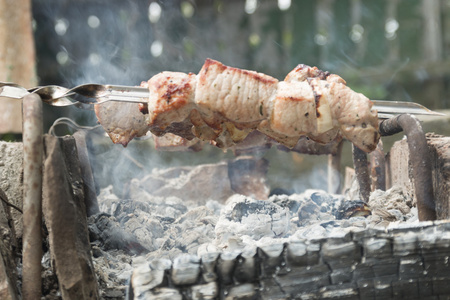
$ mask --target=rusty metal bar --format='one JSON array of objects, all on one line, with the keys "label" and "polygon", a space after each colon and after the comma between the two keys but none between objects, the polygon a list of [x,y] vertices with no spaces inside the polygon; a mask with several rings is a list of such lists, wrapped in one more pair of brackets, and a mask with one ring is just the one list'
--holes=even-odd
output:
[{"label": "rusty metal bar", "polygon": [[340,180],[341,158],[343,145],[343,141],[340,141],[337,147],[336,153],[334,154],[329,154],[328,157],[328,166],[327,170],[328,178],[328,193],[335,194],[339,193],[340,189]]},{"label": "rusty metal bar", "polygon": [[371,181],[370,176],[368,165],[368,161],[366,153],[357,147],[352,144],[353,154],[353,160],[355,171],[356,176],[359,184],[361,200],[362,200],[368,204],[371,188],[371,184],[370,186]]},{"label": "rusty metal bar", "polygon": [[42,283],[41,276],[42,238],[41,232],[42,228],[42,171],[43,149],[43,123],[42,102],[39,96],[34,94],[23,97],[23,136],[24,158],[24,169],[23,188],[24,192],[23,201],[23,259],[22,292],[23,299],[41,299],[41,287]]},{"label": "rusty metal bar", "polygon": [[372,183],[372,191],[377,189],[385,191],[386,189],[386,170],[385,153],[384,153],[382,141],[380,140],[378,144],[376,149],[370,154],[370,159]]},{"label": "rusty metal bar", "polygon": [[420,221],[431,220],[435,220],[436,216],[435,205],[433,195],[432,172],[432,165],[426,138],[420,123],[416,117],[407,114],[403,114],[391,119],[383,120],[379,125],[380,134],[383,136],[392,135],[402,131],[406,134],[410,155],[410,161],[412,169],[412,174],[414,178],[415,194],[417,199],[418,215]]}]

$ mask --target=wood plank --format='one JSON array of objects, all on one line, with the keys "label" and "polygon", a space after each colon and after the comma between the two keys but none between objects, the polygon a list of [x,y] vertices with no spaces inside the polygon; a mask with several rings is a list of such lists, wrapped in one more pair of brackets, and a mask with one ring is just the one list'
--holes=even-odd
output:
[{"label": "wood plank", "polygon": [[84,205],[84,194],[79,161],[73,137],[68,137],[61,139],[51,136],[45,136],[46,156],[44,167],[43,194],[43,202],[44,218],[49,234],[50,251],[63,299],[99,299],[98,286],[91,255],[87,225],[86,213]]}]

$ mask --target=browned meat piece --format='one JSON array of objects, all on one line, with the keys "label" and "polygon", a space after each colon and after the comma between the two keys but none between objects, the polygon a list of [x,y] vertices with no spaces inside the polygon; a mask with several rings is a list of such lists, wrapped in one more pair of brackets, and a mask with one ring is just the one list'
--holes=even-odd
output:
[{"label": "browned meat piece", "polygon": [[183,123],[188,119],[191,112],[195,107],[194,99],[196,84],[196,76],[193,74],[188,74],[176,72],[163,72],[154,76],[148,81],[148,85],[150,93],[150,97],[148,103],[148,114],[149,112],[148,123],[152,131],[153,127],[158,132],[163,132],[173,123]]},{"label": "browned meat piece", "polygon": [[317,124],[315,99],[313,91],[307,82],[280,82],[278,86],[276,97],[273,101],[270,120],[270,128],[276,132],[291,137],[297,137],[316,131],[316,122]]},{"label": "browned meat piece", "polygon": [[295,146],[301,136],[305,136],[318,143],[327,144],[345,137],[362,150],[369,152],[375,149],[379,138],[377,112],[372,109],[372,102],[363,95],[355,92],[349,88],[341,77],[304,65],[299,65],[287,75],[284,81],[280,82],[276,79],[260,73],[229,67],[208,58],[198,75],[175,72],[163,72],[152,77],[148,82],[150,96],[147,107],[141,107],[142,116],[138,117],[134,115],[134,122],[124,122],[124,112],[108,112],[116,107],[104,105],[96,110],[100,121],[115,142],[119,142],[125,145],[133,136],[142,135],[146,128],[140,123],[145,120],[149,129],[156,135],[160,136],[169,133],[191,140],[195,138],[208,141],[219,147],[228,148],[242,142],[251,131],[258,130],[279,143],[291,148]]},{"label": "browned meat piece", "polygon": [[372,152],[376,147],[380,137],[378,130],[378,122],[377,111],[372,108],[373,103],[363,95],[355,92],[346,86],[341,84],[337,84],[331,83],[329,86],[329,103],[334,120],[336,118],[340,130],[344,137],[353,143],[357,147],[366,152]]},{"label": "browned meat piece", "polygon": [[153,136],[154,141],[156,150],[167,151],[200,151],[203,145],[201,141],[197,139],[188,140],[184,138],[177,135],[170,133],[168,133],[162,136]]},{"label": "browned meat piece", "polygon": [[277,90],[278,80],[265,74],[229,67],[208,58],[197,77],[198,83],[195,98],[195,102],[196,106],[206,123],[211,127],[218,128],[224,120],[232,122],[237,128],[256,128],[261,121],[268,118],[267,105],[271,98],[274,97]]},{"label": "browned meat piece", "polygon": [[111,101],[106,103],[98,105],[95,105],[95,112],[100,123],[113,142],[125,146],[135,137],[143,136],[149,131],[145,115],[140,112],[138,103],[127,103]]},{"label": "browned meat piece", "polygon": [[329,72],[325,72],[321,70],[320,70],[316,67],[311,67],[307,65],[301,64],[300,64],[295,68],[285,77],[284,81],[288,82],[297,81],[305,81],[309,78],[318,78],[322,80],[325,80],[330,74]]}]

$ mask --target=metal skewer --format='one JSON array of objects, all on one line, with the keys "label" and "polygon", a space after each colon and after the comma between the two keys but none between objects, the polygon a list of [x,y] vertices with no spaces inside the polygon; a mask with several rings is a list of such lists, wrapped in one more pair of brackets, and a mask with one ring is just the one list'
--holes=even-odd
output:
[{"label": "metal skewer", "polygon": [[[28,90],[14,83],[6,83],[0,82],[0,97],[6,97],[20,99],[29,94],[35,93],[39,95],[44,103],[54,106],[69,106],[74,105],[81,108],[88,109],[93,109],[93,104],[99,104],[111,101],[116,101],[134,103],[146,103],[149,96],[149,88],[141,87],[114,85],[85,84],[69,89],[58,86],[46,86],[33,88]],[[373,108],[377,110],[379,119],[387,119],[400,114],[444,116],[444,114],[433,111],[417,103],[411,102],[392,101],[382,100],[371,100],[374,104]]]}]

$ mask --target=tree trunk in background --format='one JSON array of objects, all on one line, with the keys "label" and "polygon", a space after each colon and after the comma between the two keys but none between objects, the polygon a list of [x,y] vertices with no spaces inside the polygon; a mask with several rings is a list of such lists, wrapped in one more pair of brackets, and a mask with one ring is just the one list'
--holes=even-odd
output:
[{"label": "tree trunk in background", "polygon": [[[32,20],[31,11],[31,0],[0,0],[0,81],[7,82],[13,82],[28,88],[32,87],[37,85],[35,69],[35,50],[31,24]],[[0,134],[7,133],[22,133],[22,122],[21,101],[14,99],[0,98]]]},{"label": "tree trunk in background", "polygon": [[[442,43],[443,37],[442,39],[441,6],[441,1],[427,0],[422,0],[423,28],[423,60],[424,62],[438,65],[442,60],[443,47]],[[437,78],[431,78],[425,87],[426,95],[428,96],[427,103],[430,103],[430,107],[433,108],[443,107],[443,103],[442,103],[444,95],[445,83],[444,78],[441,76]]]}]

